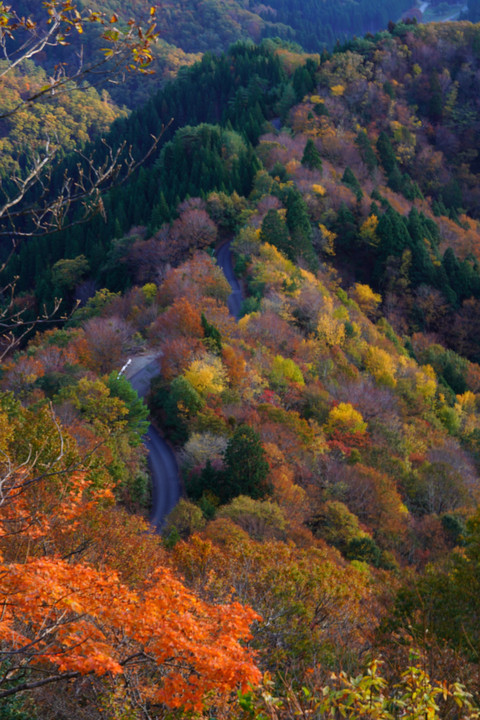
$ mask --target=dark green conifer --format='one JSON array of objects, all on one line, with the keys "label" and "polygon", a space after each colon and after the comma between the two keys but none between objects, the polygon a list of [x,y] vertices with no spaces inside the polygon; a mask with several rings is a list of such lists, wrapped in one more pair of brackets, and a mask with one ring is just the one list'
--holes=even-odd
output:
[{"label": "dark green conifer", "polygon": [[270,209],[265,216],[261,226],[260,237],[261,241],[274,245],[290,259],[293,259],[293,248],[286,223],[276,210]]},{"label": "dark green conifer", "polygon": [[394,192],[403,194],[404,184],[403,177],[401,171],[396,163],[394,167],[390,173],[388,177],[388,185]]},{"label": "dark green conifer", "polygon": [[373,150],[369,139],[367,134],[365,130],[360,130],[356,138],[355,142],[360,151],[363,160],[367,167],[370,174],[374,171],[378,164],[376,156]]},{"label": "dark green conifer", "polygon": [[432,74],[430,81],[430,88],[431,94],[428,106],[428,114],[431,120],[437,122],[441,120],[443,113],[443,101],[442,92],[437,72],[435,70]]},{"label": "dark green conifer", "polygon": [[463,202],[463,198],[461,189],[459,184],[456,178],[452,178],[444,187],[441,194],[442,199],[445,206],[450,209],[457,209],[461,208]]},{"label": "dark green conifer", "polygon": [[379,136],[377,142],[377,150],[379,154],[381,162],[387,174],[390,174],[393,170],[397,163],[395,154],[390,139],[383,130]]},{"label": "dark green conifer", "polygon": [[322,170],[322,160],[319,152],[311,138],[309,138],[305,146],[301,162],[304,166],[311,170]]},{"label": "dark green conifer", "polygon": [[337,217],[334,229],[337,235],[337,239],[335,243],[336,248],[341,252],[350,252],[354,249],[357,233],[357,224],[354,216],[345,203],[342,203],[337,214]]},{"label": "dark green conifer", "polygon": [[312,230],[308,214],[307,207],[300,192],[294,188],[291,188],[288,193],[286,201],[286,221],[292,242],[292,260],[302,256],[312,268],[316,267],[317,263],[312,244]]},{"label": "dark green conifer", "polygon": [[265,457],[265,452],[261,444],[260,437],[254,429],[247,425],[241,425],[235,431],[227,446],[225,453],[225,483],[219,494],[223,503],[241,494],[247,495],[256,499],[264,497],[270,491],[266,481],[270,469]]},{"label": "dark green conifer", "polygon": [[354,192],[358,202],[363,197],[363,193],[360,185],[356,177],[350,167],[347,166],[342,177],[342,182]]}]

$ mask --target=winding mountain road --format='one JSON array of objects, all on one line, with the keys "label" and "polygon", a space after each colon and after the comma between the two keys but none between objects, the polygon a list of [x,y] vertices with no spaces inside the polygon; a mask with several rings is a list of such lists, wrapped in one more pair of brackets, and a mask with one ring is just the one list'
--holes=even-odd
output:
[{"label": "winding mountain road", "polygon": [[231,287],[232,291],[228,299],[228,307],[230,312],[235,318],[239,319],[243,298],[243,293],[239,281],[235,275],[232,262],[231,247],[231,239],[219,247],[215,254],[218,263]]},{"label": "winding mountain road", "polygon": [[150,518],[150,522],[157,532],[161,531],[166,517],[177,504],[180,498],[180,482],[178,468],[175,456],[171,448],[151,424],[144,441],[149,451],[148,459],[152,478],[152,502]]},{"label": "winding mountain road", "polygon": [[[181,494],[179,473],[174,451],[151,424],[144,438],[144,443],[149,451],[148,460],[150,470],[152,486],[152,503],[150,521],[156,532],[161,532],[166,517],[179,501]],[[158,355],[150,354],[143,356],[138,356],[128,363],[125,369],[125,376],[141,398],[145,397],[148,393],[152,379],[160,374],[161,370]],[[227,241],[216,252],[217,261],[232,289],[228,302],[229,311],[235,318],[239,318],[243,297],[240,284],[234,273],[230,247],[231,241]]]},{"label": "winding mountain road", "polygon": [[[152,503],[150,521],[156,532],[160,532],[166,517],[179,501],[180,497],[180,482],[178,468],[175,456],[171,448],[160,435],[152,424],[144,437],[144,443],[149,451],[148,460],[150,470],[152,486]],[[151,380],[160,373],[160,366],[157,356],[150,355],[143,358],[136,358],[125,374],[127,378],[140,397],[144,397],[149,391]]]}]

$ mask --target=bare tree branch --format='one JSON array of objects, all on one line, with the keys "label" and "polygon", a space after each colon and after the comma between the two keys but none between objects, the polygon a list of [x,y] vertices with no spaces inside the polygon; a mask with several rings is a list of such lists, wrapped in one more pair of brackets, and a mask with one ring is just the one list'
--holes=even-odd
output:
[{"label": "bare tree branch", "polygon": [[80,677],[81,673],[77,671],[77,672],[62,673],[50,676],[47,678],[35,681],[22,683],[6,690],[0,691],[0,699],[13,695],[26,690],[30,690],[41,687],[45,685],[64,680],[74,679]]}]

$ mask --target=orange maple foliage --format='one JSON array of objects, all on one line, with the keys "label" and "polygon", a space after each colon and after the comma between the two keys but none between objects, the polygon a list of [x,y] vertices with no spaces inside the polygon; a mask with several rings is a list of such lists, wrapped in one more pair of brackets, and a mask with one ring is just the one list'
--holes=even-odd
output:
[{"label": "orange maple foliage", "polygon": [[[166,568],[160,568],[138,589],[128,589],[113,571],[99,571],[84,563],[72,565],[58,557],[33,559],[24,563],[0,564],[2,578],[3,614],[0,624],[0,640],[10,648],[10,654],[28,661],[31,667],[51,665],[56,673],[70,677],[92,673],[98,676],[139,673],[134,662],[143,659],[156,681],[144,686],[144,694],[150,701],[197,711],[202,710],[204,695],[213,692],[217,700],[237,687],[259,682],[260,673],[253,663],[251,654],[238,643],[239,639],[249,639],[249,624],[260,616],[237,603],[219,606],[209,605],[194,595]],[[9,692],[0,690],[0,698]]]},{"label": "orange maple foliage", "polygon": [[[200,712],[206,701],[220,705],[235,689],[257,683],[261,679],[252,654],[242,643],[250,638],[250,623],[261,618],[253,611],[236,602],[220,605],[209,604],[187,589],[171,570],[161,565],[150,572],[151,566],[143,562],[144,572],[132,572],[124,579],[101,558],[100,566],[78,559],[89,530],[88,518],[99,511],[106,517],[109,511],[107,503],[112,497],[110,490],[95,487],[85,471],[72,472],[57,459],[43,475],[34,465],[12,468],[3,489],[10,490],[0,501],[0,605],[0,660],[8,658],[10,671],[0,679],[0,698],[62,680],[90,675],[100,677],[107,683],[117,676],[126,676],[126,687],[135,687],[146,703]],[[5,424],[1,441],[4,446],[15,443],[14,435]],[[144,524],[129,529],[130,534],[145,533]],[[110,548],[107,558],[115,561],[115,548]]]},{"label": "orange maple foliage", "polygon": [[175,300],[171,306],[162,314],[152,326],[151,331],[152,336],[161,338],[184,337],[195,337],[199,338],[203,337],[200,314],[198,308],[188,300],[182,297]]}]

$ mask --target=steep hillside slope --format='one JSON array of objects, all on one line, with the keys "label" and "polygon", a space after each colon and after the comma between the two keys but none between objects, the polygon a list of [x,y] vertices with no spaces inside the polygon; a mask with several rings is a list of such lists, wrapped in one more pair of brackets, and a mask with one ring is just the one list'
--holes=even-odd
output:
[{"label": "steep hillside slope", "polygon": [[[371,0],[306,2],[299,3],[295,0],[274,0],[267,4],[255,4],[247,0],[230,0],[221,2],[214,0],[151,3],[147,0],[128,2],[124,0],[80,0],[79,7],[86,7],[117,16],[125,22],[132,17],[141,24],[147,24],[151,5],[155,7],[159,33],[159,42],[155,49],[155,77],[126,78],[126,84],[103,84],[111,93],[116,102],[132,107],[137,106],[163,82],[177,73],[180,67],[191,65],[204,52],[222,53],[234,42],[250,39],[258,43],[263,37],[277,37],[298,43],[308,51],[317,52],[349,37],[379,30],[391,20],[397,20],[410,6],[409,0],[387,0],[379,5]],[[41,59],[49,70],[55,62],[77,63],[77,50],[74,46],[60,49]],[[82,43],[85,49],[85,56],[92,57],[102,45],[98,29],[87,28]],[[22,0],[15,5],[18,12],[40,20],[44,12],[34,0]]]},{"label": "steep hillside slope", "polygon": [[[259,46],[238,43],[220,58],[208,53],[137,111],[113,124],[109,142],[126,142],[135,157],[170,115],[176,120],[138,175],[104,197],[105,216],[20,248],[7,270],[18,279],[21,303],[46,302],[62,293],[66,312],[82,301],[61,328],[37,336],[3,364],[0,380],[0,456],[10,501],[0,506],[2,569],[8,600],[0,627],[4,696],[20,698],[12,708],[46,720],[69,717],[99,718],[212,715],[224,718],[371,717],[388,720],[395,716],[474,720],[480,695],[478,614],[480,526],[479,163],[478,156],[480,27],[465,23],[424,26],[401,23],[328,53],[306,55],[268,40]],[[148,485],[140,439],[147,411],[118,372],[128,356],[145,352],[161,355],[161,369],[149,399],[149,414],[176,449],[185,495],[169,517],[162,538],[152,536],[135,513],[148,512]],[[228,311],[229,285],[214,255],[229,242],[244,300],[239,319]]]},{"label": "steep hillside slope", "polygon": [[[5,178],[11,177],[14,173],[21,174],[29,164],[34,156],[40,154],[48,142],[51,149],[56,147],[61,158],[74,149],[80,149],[87,143],[100,135],[105,135],[115,119],[125,115],[125,111],[116,106],[106,92],[100,94],[93,88],[79,89],[72,83],[56,96],[48,96],[40,102],[21,105],[24,98],[37,92],[49,82],[46,72],[31,61],[27,61],[1,79],[0,88],[2,95],[2,113],[7,114],[0,122],[0,175]],[[12,115],[7,115],[11,110],[16,110]]]}]

